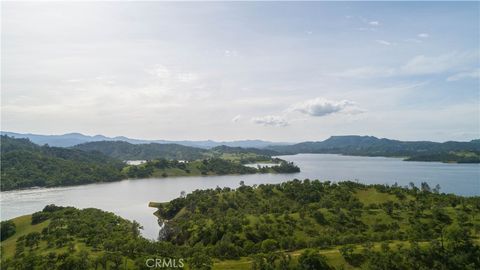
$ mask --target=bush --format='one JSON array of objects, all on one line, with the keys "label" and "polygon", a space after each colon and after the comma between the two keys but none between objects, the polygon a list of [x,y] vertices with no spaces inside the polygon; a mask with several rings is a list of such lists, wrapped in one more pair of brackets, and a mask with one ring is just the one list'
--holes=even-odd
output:
[{"label": "bush", "polygon": [[6,221],[2,221],[0,225],[1,236],[0,237],[1,241],[5,240],[6,239],[15,234],[16,230],[16,226],[12,220],[8,220]]},{"label": "bush", "polygon": [[317,250],[307,249],[300,256],[298,260],[298,268],[301,270],[327,270],[334,269],[328,265],[324,256],[319,254]]},{"label": "bush", "polygon": [[261,247],[262,252],[266,253],[274,251],[279,248],[277,247],[279,246],[277,241],[273,239],[267,239],[262,242]]},{"label": "bush", "polygon": [[33,214],[32,213],[32,217],[31,224],[33,225],[38,224],[48,219],[50,216],[49,212],[37,212]]}]

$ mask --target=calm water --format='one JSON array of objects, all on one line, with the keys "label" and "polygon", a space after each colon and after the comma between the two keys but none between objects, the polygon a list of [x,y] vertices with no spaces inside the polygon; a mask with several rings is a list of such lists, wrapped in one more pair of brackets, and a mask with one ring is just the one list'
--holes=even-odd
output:
[{"label": "calm water", "polygon": [[62,188],[36,189],[18,191],[0,192],[1,220],[7,219],[41,210],[46,204],[52,204],[82,208],[93,207],[113,212],[125,218],[138,221],[144,228],[143,235],[149,238],[156,239],[159,229],[156,219],[152,214],[155,209],[148,207],[148,202],[153,201],[164,202],[178,197],[181,191],[189,192],[198,189],[221,187],[237,187],[241,179],[248,185],[264,183],[277,183],[296,178],[301,179],[305,178],[336,181],[345,180],[357,180],[363,183],[398,184],[403,186],[412,181],[418,185],[422,182],[428,182],[432,187],[439,183],[443,192],[469,196],[480,195],[480,164],[450,164],[422,162],[404,162],[400,159],[377,157],[357,157],[321,154],[301,154],[289,156],[281,156],[282,159],[295,162],[301,169],[301,173],[289,174],[262,174],[235,176],[213,176],[126,180],[112,183],[88,185]]}]

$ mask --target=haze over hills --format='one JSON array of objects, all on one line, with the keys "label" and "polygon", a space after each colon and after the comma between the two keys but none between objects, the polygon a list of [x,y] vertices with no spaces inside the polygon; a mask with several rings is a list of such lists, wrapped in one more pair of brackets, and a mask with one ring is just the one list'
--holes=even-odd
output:
[{"label": "haze over hills", "polygon": [[480,161],[480,140],[473,140],[469,142],[462,142],[450,141],[441,143],[426,141],[403,141],[381,138],[381,139],[371,136],[358,136],[333,136],[326,140],[317,142],[304,142],[292,145],[276,146],[270,146],[266,148],[285,154],[310,153],[327,153],[348,155],[367,156],[407,157],[407,161],[431,161],[477,163]]},{"label": "haze over hills", "polygon": [[286,145],[287,143],[256,140],[221,141],[221,142],[210,140],[189,141],[189,140],[174,141],[166,140],[146,140],[129,138],[124,136],[109,137],[101,135],[90,136],[79,133],[69,133],[61,135],[46,135],[26,133],[18,133],[5,131],[1,131],[1,135],[7,135],[16,138],[27,138],[34,143],[41,145],[47,144],[51,146],[65,147],[69,147],[88,142],[107,141],[124,141],[133,144],[146,144],[150,143],[171,144],[178,144],[186,146],[196,147],[209,149],[218,146],[224,145],[232,147],[238,147],[263,148],[272,145]]},{"label": "haze over hills", "polygon": [[427,141],[404,141],[368,136],[351,135],[343,136],[333,136],[323,141],[310,141],[293,144],[272,142],[260,140],[247,140],[224,142],[220,142],[209,140],[197,141],[140,140],[121,136],[113,137],[108,137],[101,135],[89,136],[78,133],[72,133],[61,135],[49,135],[27,134],[8,132],[2,132],[2,134],[17,138],[27,138],[39,145],[47,144],[51,146],[72,147],[88,151],[96,150],[115,158],[128,159],[147,159],[160,156],[175,159],[196,159],[205,155],[207,149],[217,148],[223,152],[233,151],[237,152],[244,151],[268,156],[307,153],[325,153],[364,156],[376,156],[403,157],[411,161],[430,161],[453,162],[476,163],[480,162],[480,140],[474,140],[467,142],[448,141],[443,143]]},{"label": "haze over hills", "polygon": [[74,149],[57,147],[41,146],[35,144],[26,139],[16,139],[6,136],[0,136],[1,140],[1,157],[2,165],[0,169],[2,179],[0,187],[2,191],[7,190],[37,186],[63,186],[114,181],[122,179],[121,170],[124,165],[122,161],[106,156],[99,152],[90,152]]}]

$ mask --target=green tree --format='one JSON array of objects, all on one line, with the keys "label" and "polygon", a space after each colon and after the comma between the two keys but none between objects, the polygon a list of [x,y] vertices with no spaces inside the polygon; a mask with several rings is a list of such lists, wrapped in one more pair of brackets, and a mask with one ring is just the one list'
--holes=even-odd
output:
[{"label": "green tree", "polygon": [[195,252],[192,256],[188,261],[188,263],[191,269],[198,270],[208,270],[212,269],[213,265],[213,260],[207,255],[203,252]]},{"label": "green tree", "polygon": [[329,266],[327,262],[325,257],[318,252],[317,250],[307,249],[300,256],[298,260],[298,265],[300,270],[328,270],[333,269],[333,268]]}]

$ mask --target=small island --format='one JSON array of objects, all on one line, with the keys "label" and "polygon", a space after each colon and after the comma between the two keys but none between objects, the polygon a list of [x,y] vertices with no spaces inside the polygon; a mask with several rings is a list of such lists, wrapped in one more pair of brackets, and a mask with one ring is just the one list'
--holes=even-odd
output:
[{"label": "small island", "polygon": [[261,173],[293,173],[300,172],[300,168],[291,162],[289,162],[279,159],[273,159],[269,161],[276,162],[271,166],[260,166],[256,167],[246,166],[238,161],[219,158],[210,158],[201,160],[189,161],[167,160],[165,159],[151,160],[138,165],[130,165],[123,168],[122,173],[130,178],[164,177],[181,176],[233,175]]}]

